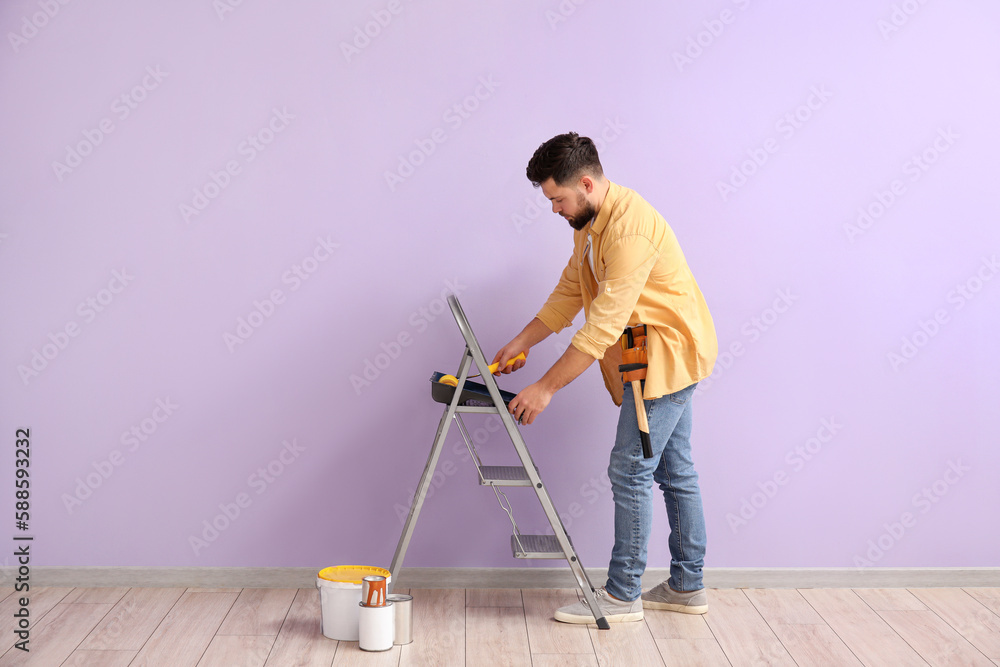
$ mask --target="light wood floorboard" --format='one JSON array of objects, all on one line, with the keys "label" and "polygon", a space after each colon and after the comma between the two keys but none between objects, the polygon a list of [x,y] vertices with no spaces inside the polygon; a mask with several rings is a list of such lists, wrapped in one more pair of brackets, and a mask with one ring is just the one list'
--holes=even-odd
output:
[{"label": "light wood floorboard", "polygon": [[532,667],[599,667],[596,656],[592,653],[588,654],[536,654],[532,653]]},{"label": "light wood floorboard", "polygon": [[666,667],[730,667],[731,663],[718,643],[715,639],[699,638],[694,639],[662,638],[657,637],[655,641]]},{"label": "light wood floorboard", "polygon": [[856,593],[873,609],[878,612],[885,611],[918,611],[928,609],[923,603],[907,589],[855,589]]},{"label": "light wood floorboard", "polygon": [[786,649],[750,600],[742,590],[711,590],[709,594],[709,611],[705,619],[725,654],[734,666],[749,665],[769,665],[795,667],[794,662]]},{"label": "light wood floorboard", "polygon": [[802,595],[799,591],[791,589],[755,589],[744,591],[785,649],[799,667],[811,666],[824,667],[829,665],[858,666],[862,665],[851,651]]},{"label": "light wood floorboard", "polygon": [[1000,664],[1000,617],[968,592],[961,589],[912,589],[913,594],[960,634],[990,659]]},{"label": "light wood floorboard", "polygon": [[560,623],[554,620],[555,609],[575,603],[579,598],[576,589],[525,589],[521,591],[524,603],[524,610],[530,649],[534,661],[536,656],[553,654],[570,655],[587,654],[594,656],[594,648],[586,625]]},{"label": "light wood floorboard", "polygon": [[135,658],[131,667],[196,667],[238,596],[235,592],[218,593],[196,592],[185,592],[166,615]]},{"label": "light wood floorboard", "polygon": [[137,651],[93,650],[76,650],[70,656],[60,667],[128,667],[136,655]]},{"label": "light wood floorboard", "polygon": [[965,589],[967,593],[996,614],[1000,616],[1000,588],[983,588],[979,589]]},{"label": "light wood floorboard", "polygon": [[840,667],[858,667],[862,664],[854,654],[835,632],[826,624],[775,624],[773,629],[780,642],[800,667],[829,667],[833,665]]},{"label": "light wood floorboard", "polygon": [[119,602],[130,589],[126,587],[120,587],[116,588],[74,588],[61,602],[68,603],[108,603],[113,605]]},{"label": "light wood floorboard", "polygon": [[399,664],[401,653],[401,646],[394,646],[390,650],[374,652],[361,650],[358,642],[343,642],[339,642],[333,665],[335,667],[394,667]]},{"label": "light wood floorboard", "polygon": [[864,665],[871,667],[877,666],[896,667],[900,665],[924,665],[928,664],[854,591],[849,589],[812,589],[802,591],[803,595]]},{"label": "light wood floorboard", "polygon": [[182,588],[135,588],[129,590],[79,647],[85,650],[122,650],[136,652],[140,650],[184,592]]},{"label": "light wood floorboard", "polygon": [[706,620],[707,615],[689,614],[684,614],[661,610],[644,610],[644,619],[654,638],[673,639],[715,639],[714,635]]},{"label": "light wood floorboard", "polygon": [[296,594],[296,589],[243,589],[218,631],[217,635],[259,635],[276,636]]},{"label": "light wood floorboard", "polygon": [[992,661],[932,611],[926,610],[879,611],[880,616],[919,654],[931,665],[978,667],[992,667]]},{"label": "light wood floorboard", "polygon": [[793,624],[825,624],[824,620],[799,592],[793,589],[750,589],[745,591],[746,595],[762,617],[772,628],[776,625]]},{"label": "light wood floorboard", "polygon": [[1000,666],[1000,588],[831,589],[710,589],[708,614],[698,616],[646,609],[643,623],[613,623],[610,631],[553,621],[553,611],[580,598],[575,589],[416,589],[408,591],[413,597],[413,642],[384,652],[361,652],[357,642],[339,642],[322,637],[319,595],[317,589],[33,588],[30,592],[30,654],[13,648],[20,595],[8,587],[0,589],[0,625],[8,633],[0,647],[0,665],[51,667],[481,667],[597,667],[789,665],[805,666],[882,665]]},{"label": "light wood floorboard", "polygon": [[319,591],[315,588],[298,590],[289,611],[282,624],[276,640],[264,667],[329,667],[332,663],[339,643],[322,636],[321,625],[321,613]]},{"label": "light wood floorboard", "polygon": [[467,607],[466,612],[466,665],[495,665],[499,667],[532,667],[523,608],[505,607]]},{"label": "light wood floorboard", "polygon": [[466,592],[462,589],[413,589],[409,592],[413,597],[412,610],[413,642],[401,647],[400,667],[437,667],[443,665],[465,665],[466,631]]},{"label": "light wood floorboard", "polygon": [[28,652],[14,648],[6,652],[0,659],[0,667],[30,666],[47,667],[53,665],[60,665],[69,657],[84,638],[113,607],[109,604],[68,604],[60,603],[50,610],[31,630],[31,635]]},{"label": "light wood floorboard", "polygon": [[275,638],[264,636],[254,635],[250,636],[228,635],[222,635],[216,634],[202,658],[198,663],[198,667],[263,667],[273,644]]},{"label": "light wood floorboard", "polygon": [[647,625],[643,622],[632,622],[630,623],[613,623],[610,630],[605,631],[597,628],[596,623],[588,626],[600,667],[617,667],[623,665],[634,667],[662,667],[664,663],[661,657],[656,643]]},{"label": "light wood floorboard", "polygon": [[466,607],[523,607],[523,603],[520,589],[466,589]]},{"label": "light wood floorboard", "polygon": [[[0,653],[4,653],[11,649],[19,639],[14,633],[18,626],[18,619],[13,615],[20,612],[20,598],[25,597],[24,593],[12,593],[0,603]],[[73,592],[72,588],[33,588],[28,592],[30,623],[34,626],[67,595]]]}]

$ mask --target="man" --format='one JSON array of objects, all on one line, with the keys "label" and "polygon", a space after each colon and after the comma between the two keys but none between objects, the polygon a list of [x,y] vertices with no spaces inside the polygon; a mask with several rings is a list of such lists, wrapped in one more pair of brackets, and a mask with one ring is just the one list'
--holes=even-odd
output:
[{"label": "man", "polygon": [[[606,180],[594,142],[571,132],[550,139],[536,150],[527,167],[527,177],[552,203],[552,211],[564,217],[574,229],[574,251],[554,291],[536,317],[493,358],[505,374],[522,368],[525,362],[518,359],[508,368],[505,362],[571,324],[582,307],[587,319],[564,354],[538,381],[523,389],[508,405],[513,417],[530,425],[548,405],[554,393],[580,375],[597,358],[608,390],[621,410],[608,472],[615,504],[615,540],[606,585],[597,591],[597,600],[608,622],[641,621],[644,607],[699,614],[708,611],[702,579],[705,545],[705,527],[698,480],[691,458],[692,397],[698,381],[711,374],[718,350],[713,320],[673,233],[663,217],[634,191]],[[627,326],[646,325],[648,364],[642,390],[653,458],[643,455],[632,384],[624,384],[618,368],[623,354],[618,342]],[[652,483],[656,481],[664,494],[670,527],[671,576],[645,594],[641,589],[652,519]],[[584,601],[557,610],[555,620],[572,623],[594,623],[595,619]]]}]

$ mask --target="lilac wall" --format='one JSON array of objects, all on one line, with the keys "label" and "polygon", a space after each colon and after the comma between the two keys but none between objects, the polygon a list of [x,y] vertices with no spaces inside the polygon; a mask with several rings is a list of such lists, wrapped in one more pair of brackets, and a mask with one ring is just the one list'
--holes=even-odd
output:
[{"label": "lilac wall", "polygon": [[[136,2],[20,0],[2,3],[0,282],[0,421],[8,452],[0,462],[0,487],[13,511],[14,428],[31,428],[31,523],[37,565],[316,566],[355,562],[387,565],[441,413],[427,391],[431,371],[455,372],[463,341],[440,295],[457,291],[488,356],[520,329],[547,296],[570,250],[570,229],[548,211],[522,174],[537,144],[570,128],[599,139],[608,176],[643,193],[672,223],[715,316],[723,357],[696,400],[696,449],[710,531],[709,566],[995,566],[998,451],[1000,289],[996,186],[1000,107],[1000,8],[990,0],[944,3],[719,1],[711,3],[508,2]],[[523,432],[587,565],[605,566],[610,551],[612,508],[605,471],[617,415],[594,368],[559,394],[540,421]],[[454,431],[406,562],[414,566],[510,566],[507,519],[476,477]],[[536,379],[569,343],[571,329],[540,344],[526,369],[500,383],[513,391]],[[493,421],[469,419],[486,458],[501,463],[511,456]],[[530,490],[510,492],[524,530],[545,527]],[[658,515],[650,564],[665,567],[667,525]]]}]

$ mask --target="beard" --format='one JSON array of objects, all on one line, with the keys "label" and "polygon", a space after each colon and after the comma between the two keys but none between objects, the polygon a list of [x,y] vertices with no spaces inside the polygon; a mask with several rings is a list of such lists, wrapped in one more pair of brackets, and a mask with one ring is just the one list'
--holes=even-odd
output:
[{"label": "beard", "polygon": [[597,212],[592,204],[586,200],[582,193],[578,193],[578,197],[577,204],[579,208],[579,212],[575,215],[571,216],[563,216],[574,230],[578,231],[582,229],[596,216]]}]

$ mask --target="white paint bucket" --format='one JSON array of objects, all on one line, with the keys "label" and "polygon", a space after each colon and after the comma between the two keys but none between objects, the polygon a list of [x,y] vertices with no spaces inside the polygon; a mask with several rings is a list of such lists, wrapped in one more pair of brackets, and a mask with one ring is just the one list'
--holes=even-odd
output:
[{"label": "white paint bucket", "polygon": [[338,566],[326,568],[320,571],[317,577],[317,586],[320,592],[320,597],[322,620],[322,634],[328,638],[343,641],[359,641],[359,607],[361,600],[361,584],[363,577],[371,575],[380,575],[386,577],[387,581],[391,580],[390,572],[382,568],[366,566]]}]

